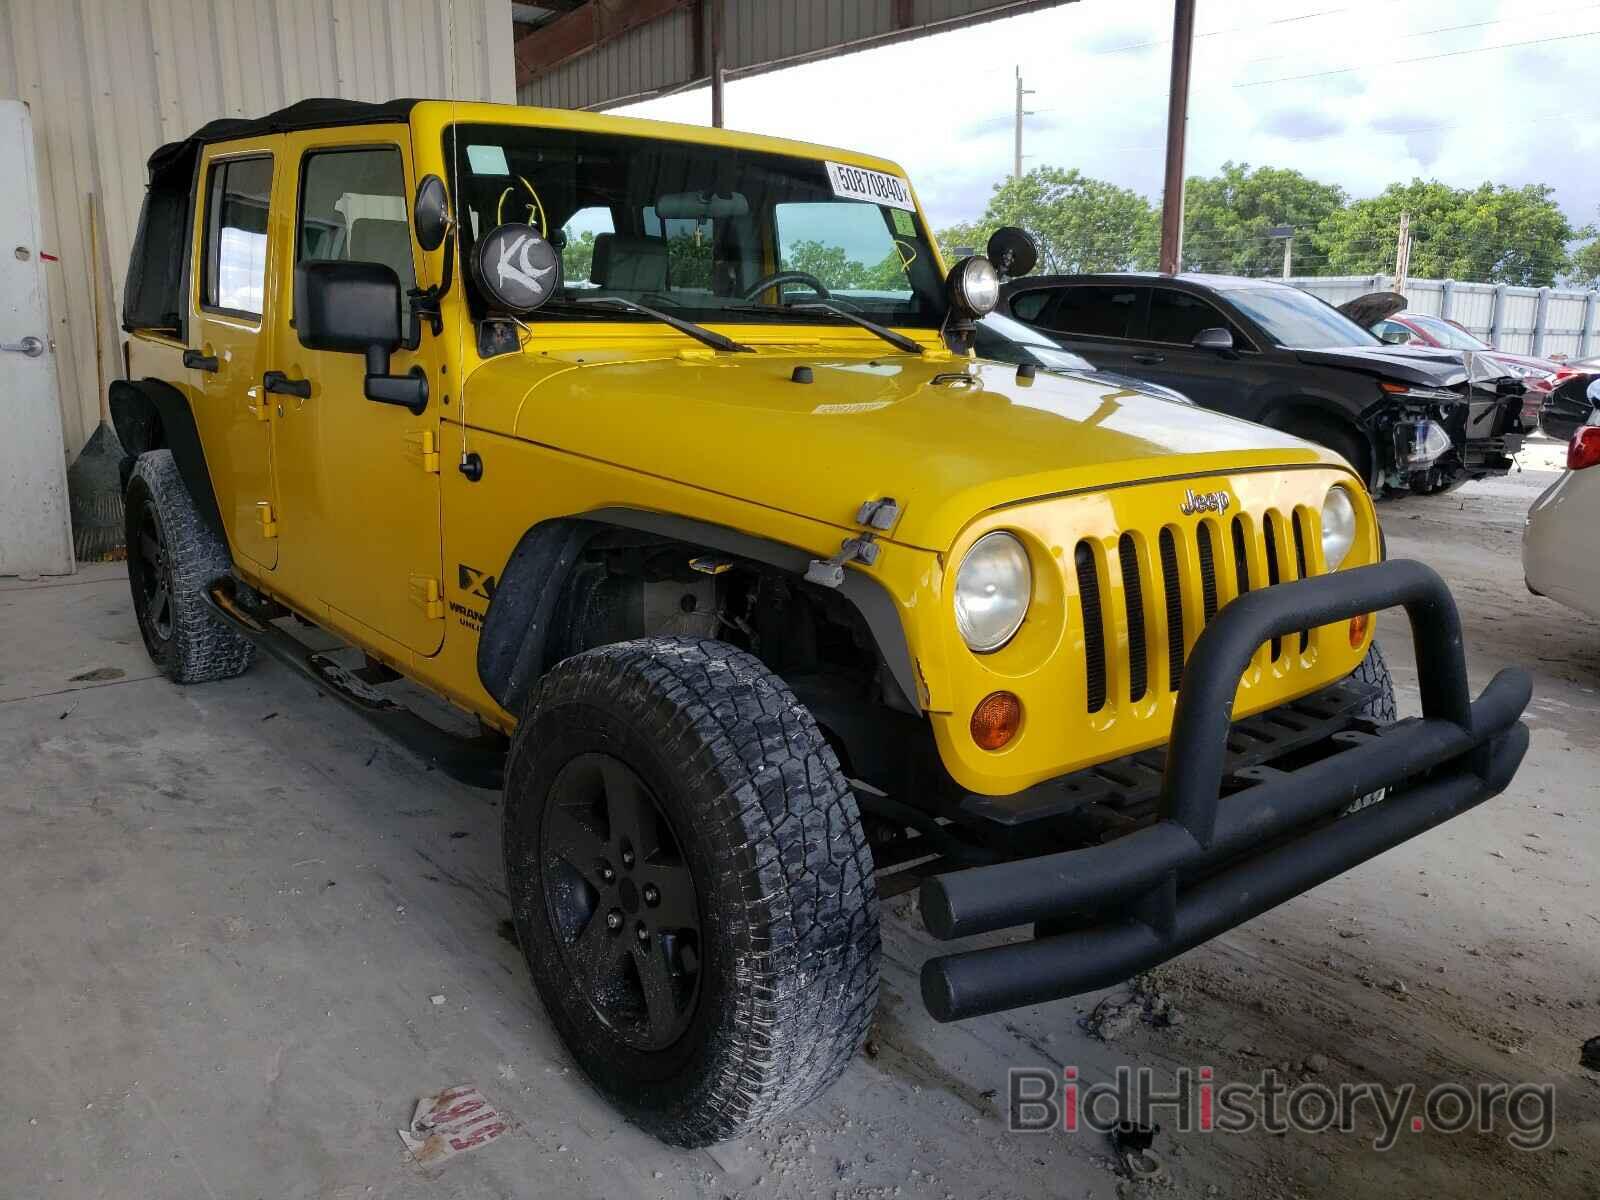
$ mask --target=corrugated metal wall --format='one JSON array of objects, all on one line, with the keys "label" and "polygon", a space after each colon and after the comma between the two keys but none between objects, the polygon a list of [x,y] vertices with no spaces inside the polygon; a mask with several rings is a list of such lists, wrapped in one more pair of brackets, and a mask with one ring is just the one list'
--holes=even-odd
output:
[{"label": "corrugated metal wall", "polygon": [[[1600,349],[1600,292],[1526,287],[1446,280],[1409,278],[1405,290],[1408,311],[1440,316],[1460,323],[1472,333],[1505,352],[1550,356],[1586,357]],[[1368,293],[1392,288],[1393,277],[1380,275],[1289,278],[1288,283],[1336,305]]]},{"label": "corrugated metal wall", "polygon": [[[88,195],[95,192],[104,221],[109,280],[104,279],[101,324],[108,371],[118,370],[121,286],[145,184],[145,162],[152,150],[217,117],[259,115],[313,95],[375,101],[405,96],[514,100],[511,0],[0,0],[0,96],[26,100],[33,114],[46,250],[60,259],[50,271],[50,298],[67,454],[74,457],[98,420]],[[450,66],[452,23],[456,65]]]},{"label": "corrugated metal wall", "polygon": [[[1071,0],[911,0],[909,28],[896,23],[897,0],[723,0],[723,65],[731,78],[783,64],[828,56],[873,44],[940,31],[946,25],[984,20],[1056,5]],[[682,9],[602,44],[596,50],[559,66],[519,89],[520,103],[571,108],[602,108],[694,82],[694,19],[690,9]]]}]

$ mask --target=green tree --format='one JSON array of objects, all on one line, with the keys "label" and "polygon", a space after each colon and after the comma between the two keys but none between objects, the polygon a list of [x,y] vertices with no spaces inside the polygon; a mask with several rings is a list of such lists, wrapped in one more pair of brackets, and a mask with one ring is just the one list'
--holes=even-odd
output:
[{"label": "green tree", "polygon": [[948,251],[961,244],[982,252],[989,236],[1001,225],[1017,225],[1029,231],[1040,244],[1040,272],[1062,273],[1151,268],[1157,261],[1159,235],[1157,216],[1149,200],[1135,192],[1072,170],[1040,165],[1018,179],[1013,177],[996,184],[982,218],[975,223],[953,226],[939,234],[940,245]]},{"label": "green tree", "polygon": [[1393,183],[1378,196],[1353,203],[1325,217],[1316,233],[1326,249],[1326,270],[1336,275],[1392,272],[1401,213],[1409,213],[1412,242],[1409,272],[1418,277],[1451,278],[1526,286],[1549,286],[1572,265],[1565,245],[1578,233],[1553,199],[1553,189],[1537,184],[1514,187],[1485,183],[1470,189],[1454,188],[1440,182],[1415,179],[1409,184]]},{"label": "green tree", "polygon": [[593,231],[586,230],[576,237],[569,240],[562,250],[562,282],[567,286],[588,281],[591,271],[594,249],[595,235]]},{"label": "green tree", "polygon": [[909,286],[900,254],[893,250],[879,262],[870,266],[849,258],[843,247],[828,245],[812,240],[801,240],[794,245],[782,265],[784,270],[802,271],[814,276],[831,290],[906,291]]},{"label": "green tree", "polygon": [[1254,276],[1280,273],[1284,244],[1266,233],[1271,227],[1287,225],[1296,228],[1293,255],[1314,267],[1325,257],[1316,228],[1346,203],[1346,195],[1340,186],[1318,182],[1295,170],[1229,162],[1214,176],[1188,178],[1185,193],[1183,262],[1187,270]]},{"label": "green tree", "polygon": [[1588,240],[1574,252],[1568,278],[1570,284],[1585,288],[1600,288],[1600,223],[1593,223],[1577,231],[1576,237]]}]

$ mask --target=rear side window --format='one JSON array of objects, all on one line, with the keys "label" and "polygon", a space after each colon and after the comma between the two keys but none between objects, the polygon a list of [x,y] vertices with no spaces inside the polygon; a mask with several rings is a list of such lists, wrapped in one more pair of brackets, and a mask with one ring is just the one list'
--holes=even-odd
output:
[{"label": "rear side window", "polygon": [[1242,344],[1242,336],[1229,320],[1209,302],[1200,297],[1167,288],[1155,288],[1152,295],[1148,324],[1147,340],[1188,346],[1202,329],[1221,327],[1228,330],[1234,337],[1236,346]]},{"label": "rear side window", "polygon": [[202,303],[205,307],[252,316],[262,315],[265,285],[268,218],[273,166],[270,156],[222,160],[212,164],[208,175]]},{"label": "rear side window", "polygon": [[403,291],[416,286],[411,237],[407,214],[404,168],[400,152],[392,147],[307,153],[303,162],[296,242],[298,260],[342,260],[379,263],[394,270]]},{"label": "rear side window", "polygon": [[1012,302],[1011,310],[1014,317],[1025,322],[1036,322],[1053,293],[1047,289],[1038,289],[1022,293]]},{"label": "rear side window", "polygon": [[1117,338],[1131,337],[1139,299],[1139,288],[1108,285],[1087,285],[1060,289],[1042,324],[1065,334]]}]

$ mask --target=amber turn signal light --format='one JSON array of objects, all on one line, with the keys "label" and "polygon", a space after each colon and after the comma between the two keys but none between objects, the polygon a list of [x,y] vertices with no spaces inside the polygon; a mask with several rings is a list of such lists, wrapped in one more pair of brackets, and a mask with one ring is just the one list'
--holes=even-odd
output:
[{"label": "amber turn signal light", "polygon": [[1371,614],[1361,614],[1351,618],[1349,625],[1349,642],[1352,648],[1359,647],[1365,638],[1371,621]]},{"label": "amber turn signal light", "polygon": [[971,718],[971,732],[974,741],[980,748],[991,751],[1002,749],[1015,735],[1020,725],[1021,713],[1020,700],[1011,692],[997,691],[985,697],[976,707]]}]

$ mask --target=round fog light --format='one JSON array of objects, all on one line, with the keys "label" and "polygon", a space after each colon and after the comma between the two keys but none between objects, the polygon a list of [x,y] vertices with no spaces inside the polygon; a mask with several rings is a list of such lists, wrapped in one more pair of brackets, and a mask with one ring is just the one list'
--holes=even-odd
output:
[{"label": "round fog light", "polygon": [[987,696],[976,706],[971,719],[971,731],[974,741],[980,748],[991,751],[1002,749],[1015,735],[1020,725],[1021,713],[1020,699],[1010,692],[998,691]]}]

